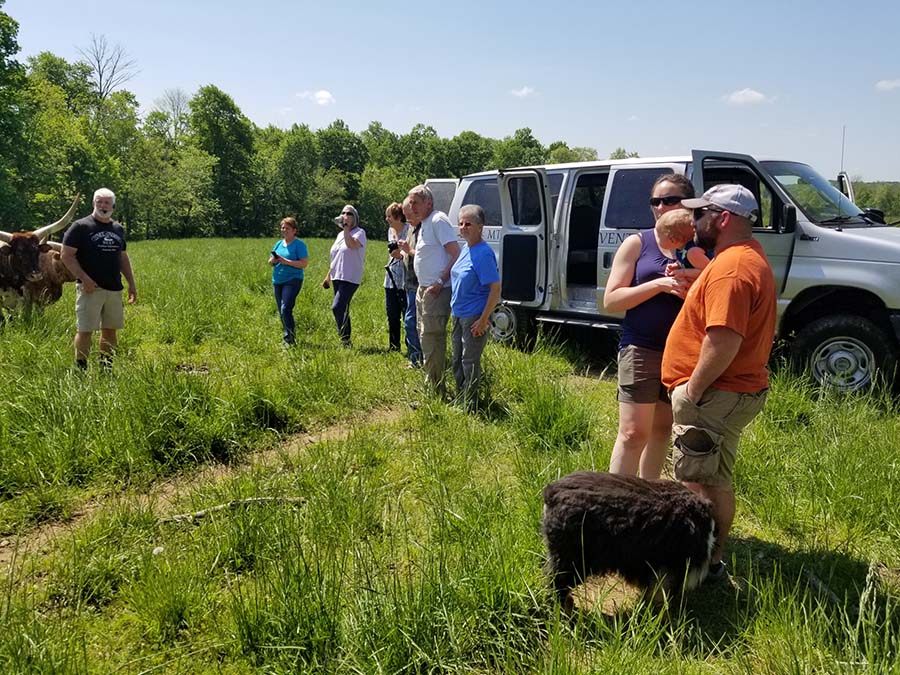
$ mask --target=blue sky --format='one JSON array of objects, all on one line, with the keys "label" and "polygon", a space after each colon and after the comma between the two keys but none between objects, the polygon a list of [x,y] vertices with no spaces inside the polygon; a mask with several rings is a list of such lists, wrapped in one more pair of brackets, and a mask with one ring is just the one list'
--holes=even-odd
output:
[{"label": "blue sky", "polygon": [[846,126],[845,170],[869,180],[900,180],[900,0],[848,1],[665,2],[619,1],[523,3],[460,0],[440,3],[258,0],[156,0],[152,2],[89,0],[8,0],[2,9],[18,21],[21,58],[45,50],[75,61],[93,32],[123,46],[141,70],[127,85],[147,111],[166,89],[181,88],[191,96],[201,85],[214,84],[230,94],[246,115],[258,125],[304,123],[318,129],[341,117],[357,132],[374,120],[401,134],[418,122],[432,125],[445,138],[468,129],[499,139],[527,125],[544,145],[556,140],[596,148],[603,158],[619,145],[646,156],[688,153],[691,148],[726,150],[805,161],[830,177],[841,167],[841,127]]}]

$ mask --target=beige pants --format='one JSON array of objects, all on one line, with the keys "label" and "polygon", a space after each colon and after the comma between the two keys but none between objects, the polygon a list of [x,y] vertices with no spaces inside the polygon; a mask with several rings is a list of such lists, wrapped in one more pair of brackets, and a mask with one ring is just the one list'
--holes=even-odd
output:
[{"label": "beige pants", "polygon": [[423,366],[426,382],[443,394],[447,355],[447,326],[450,315],[451,291],[450,287],[444,287],[438,295],[433,295],[426,292],[426,288],[420,286],[416,293],[417,327],[423,355]]}]

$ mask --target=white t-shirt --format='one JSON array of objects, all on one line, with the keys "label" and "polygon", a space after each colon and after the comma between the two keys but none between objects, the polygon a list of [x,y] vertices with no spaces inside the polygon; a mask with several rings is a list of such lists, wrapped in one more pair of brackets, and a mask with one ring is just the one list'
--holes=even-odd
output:
[{"label": "white t-shirt", "polygon": [[420,287],[426,287],[436,282],[447,267],[450,257],[444,248],[446,244],[457,241],[456,232],[445,213],[438,211],[433,211],[423,221],[418,236],[414,259],[414,268]]}]

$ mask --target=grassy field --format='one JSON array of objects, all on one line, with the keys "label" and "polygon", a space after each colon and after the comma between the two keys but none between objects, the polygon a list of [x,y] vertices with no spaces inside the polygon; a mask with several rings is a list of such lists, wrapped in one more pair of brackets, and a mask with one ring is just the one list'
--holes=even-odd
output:
[{"label": "grassy field", "polygon": [[308,280],[297,301],[298,346],[284,350],[265,261],[271,240],[140,242],[130,248],[139,286],[139,304],[129,309],[114,372],[72,369],[73,289],[46,311],[0,324],[0,584],[0,673],[597,673],[900,673],[900,426],[896,402],[878,397],[834,398],[779,373],[765,411],[745,433],[737,471],[738,517],[727,552],[736,583],[702,588],[667,613],[638,603],[611,614],[601,587],[572,619],[559,616],[542,576],[541,487],[573,469],[606,469],[616,427],[615,382],[600,373],[612,355],[607,339],[542,340],[532,354],[490,344],[484,355],[488,405],[476,414],[427,398],[416,371],[405,370],[403,356],[388,352],[381,283],[386,252],[379,241],[369,251],[366,280],[351,305],[354,349],[340,348],[330,309],[331,292],[320,288],[330,242],[312,240]]}]

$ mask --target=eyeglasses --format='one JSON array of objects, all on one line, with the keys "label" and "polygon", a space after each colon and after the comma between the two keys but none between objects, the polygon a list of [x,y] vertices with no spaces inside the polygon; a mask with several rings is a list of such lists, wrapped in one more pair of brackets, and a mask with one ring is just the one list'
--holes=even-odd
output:
[{"label": "eyeglasses", "polygon": [[698,221],[703,218],[703,217],[707,212],[712,213],[722,213],[726,212],[722,209],[718,209],[710,207],[702,207],[693,209],[693,220]]},{"label": "eyeglasses", "polygon": [[674,196],[654,197],[650,198],[649,202],[652,207],[659,207],[660,205],[671,206],[679,204],[685,197],[672,195]]},{"label": "eyeglasses", "polygon": [[342,212],[341,215],[353,215],[352,212]]}]

